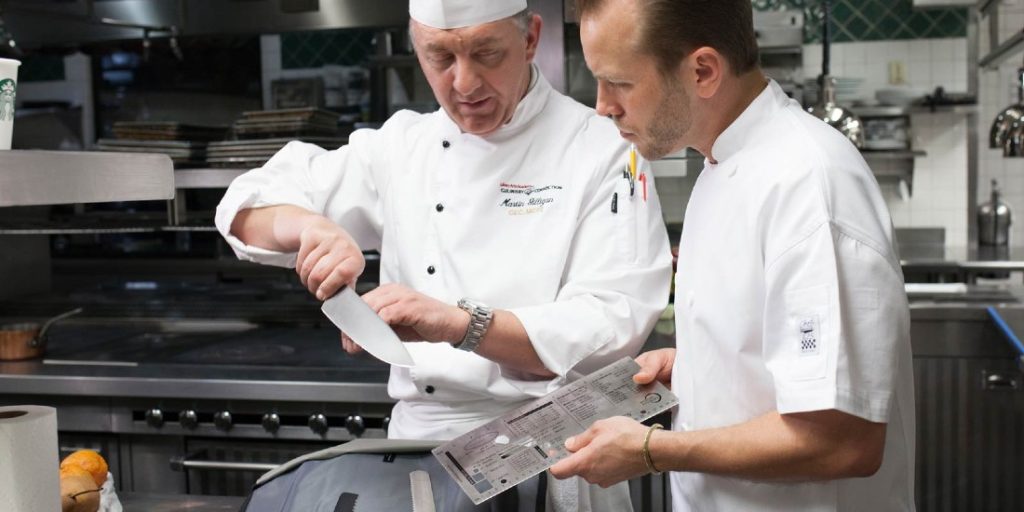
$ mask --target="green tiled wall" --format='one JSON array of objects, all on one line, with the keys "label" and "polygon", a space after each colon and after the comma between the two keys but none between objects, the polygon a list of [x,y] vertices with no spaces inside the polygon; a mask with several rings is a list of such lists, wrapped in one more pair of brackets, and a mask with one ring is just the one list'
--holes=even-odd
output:
[{"label": "green tiled wall", "polygon": [[[912,9],[912,0],[833,0],[833,41],[840,42],[966,37],[968,18],[968,8],[933,8],[921,10]],[[373,31],[352,29],[291,33],[281,35],[282,65],[284,69],[318,67],[326,64],[355,65],[362,64],[372,51]],[[755,10],[799,9],[806,15],[805,42],[812,43],[821,42],[822,0],[752,0]]]},{"label": "green tiled wall", "polygon": [[64,59],[60,56],[44,55],[31,55],[21,59],[22,64],[19,68],[18,73],[19,82],[29,82],[42,81],[61,80],[65,79]]},{"label": "green tiled wall", "polygon": [[367,30],[327,30],[281,34],[281,64],[284,69],[321,67],[326,64],[349,65],[359,65],[365,63],[367,56],[372,53],[374,32]]},{"label": "green tiled wall", "polygon": [[[832,0],[832,37],[835,42],[965,37],[967,32],[968,8],[932,8],[924,10],[913,10],[912,0]],[[822,0],[752,0],[756,10],[798,9],[804,12],[806,17],[805,42],[812,43],[821,42]]]}]

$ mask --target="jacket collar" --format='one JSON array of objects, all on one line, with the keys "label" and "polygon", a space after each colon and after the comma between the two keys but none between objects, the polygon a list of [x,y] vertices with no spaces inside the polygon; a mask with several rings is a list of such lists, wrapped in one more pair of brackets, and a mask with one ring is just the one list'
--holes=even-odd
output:
[{"label": "jacket collar", "polygon": [[790,100],[780,86],[773,80],[769,80],[768,85],[747,107],[717,138],[712,147],[712,155],[719,165],[741,151],[756,136],[754,132],[779,109],[785,106]]}]

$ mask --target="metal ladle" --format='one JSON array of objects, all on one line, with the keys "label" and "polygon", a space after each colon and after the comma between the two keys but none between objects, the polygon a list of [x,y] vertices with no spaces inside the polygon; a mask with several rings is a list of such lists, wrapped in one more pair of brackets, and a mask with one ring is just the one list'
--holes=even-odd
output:
[{"label": "metal ladle", "polygon": [[1009,139],[1015,124],[1019,125],[1024,122],[1024,66],[1018,70],[1020,80],[1020,84],[1018,90],[1018,103],[1010,106],[999,113],[994,120],[991,128],[989,140],[990,144],[990,148],[1000,148],[1004,149],[1004,156],[1022,156],[1019,154],[1011,154],[1010,143]]},{"label": "metal ladle", "polygon": [[1024,157],[1024,118],[1020,118],[1012,123],[1007,133],[1003,148],[1004,152],[1004,157]]},{"label": "metal ladle", "polygon": [[859,149],[864,146],[864,130],[860,118],[850,111],[839,106],[836,102],[836,79],[830,75],[830,32],[831,4],[829,0],[825,0],[823,4],[824,14],[822,34],[823,56],[822,74],[819,78],[821,93],[817,104],[807,111],[814,116],[821,119],[841,132]]}]

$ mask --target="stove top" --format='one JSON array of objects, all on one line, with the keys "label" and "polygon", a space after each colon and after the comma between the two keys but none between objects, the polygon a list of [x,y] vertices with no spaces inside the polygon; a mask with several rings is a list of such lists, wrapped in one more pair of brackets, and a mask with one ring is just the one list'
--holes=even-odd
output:
[{"label": "stove top", "polygon": [[45,362],[101,364],[224,365],[346,369],[380,371],[388,369],[387,365],[368,356],[353,357],[342,351],[338,330],[332,325],[305,327],[261,327],[245,322],[230,322],[182,320],[136,321],[101,321],[87,319],[56,324],[50,330]]}]

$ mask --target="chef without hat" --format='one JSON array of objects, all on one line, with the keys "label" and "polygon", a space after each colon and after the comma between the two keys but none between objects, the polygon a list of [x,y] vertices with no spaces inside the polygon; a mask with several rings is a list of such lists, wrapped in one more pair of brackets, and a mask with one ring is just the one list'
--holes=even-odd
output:
[{"label": "chef without hat", "polygon": [[422,24],[439,29],[451,29],[482,24],[502,19],[519,13],[527,8],[527,0],[410,0],[409,11],[411,18]]}]

